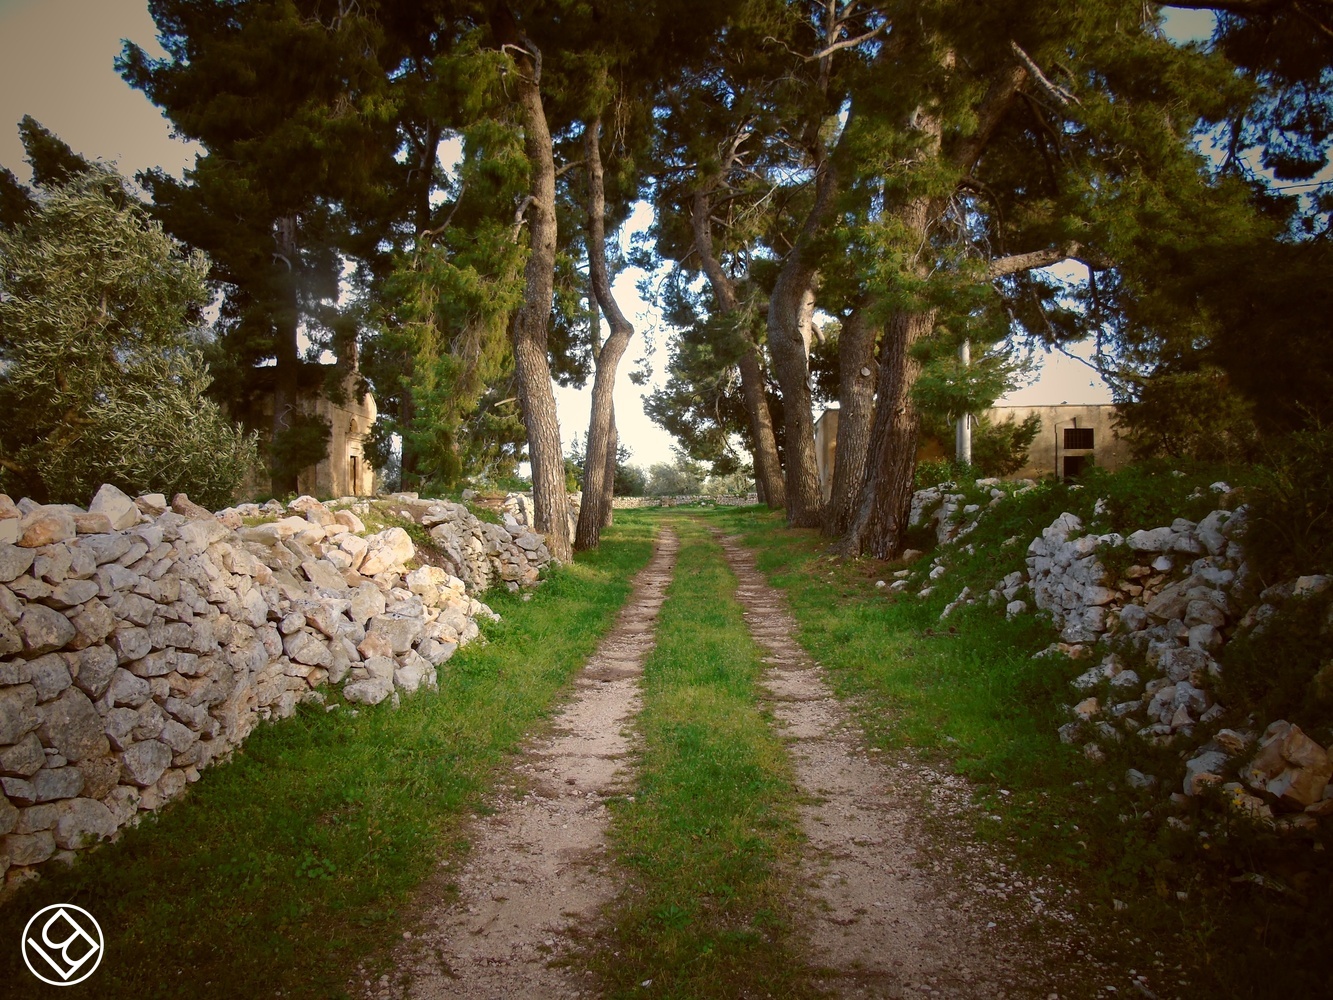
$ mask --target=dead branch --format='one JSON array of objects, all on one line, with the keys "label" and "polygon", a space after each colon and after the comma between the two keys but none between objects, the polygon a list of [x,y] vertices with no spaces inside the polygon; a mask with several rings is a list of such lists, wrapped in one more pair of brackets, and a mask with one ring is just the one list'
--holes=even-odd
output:
[{"label": "dead branch", "polygon": [[1074,94],[1055,84],[1045,76],[1035,62],[1016,42],[1011,40],[1011,48],[1044,93],[1063,107],[1068,107],[1072,104],[1081,106],[1081,103]]}]

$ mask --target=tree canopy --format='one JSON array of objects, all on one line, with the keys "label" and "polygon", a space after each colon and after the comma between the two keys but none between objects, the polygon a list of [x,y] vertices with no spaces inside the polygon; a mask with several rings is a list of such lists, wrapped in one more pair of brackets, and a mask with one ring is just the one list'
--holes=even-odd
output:
[{"label": "tree canopy", "polygon": [[[564,470],[550,383],[593,380],[594,393],[579,544],[594,544],[617,447],[609,388],[632,329],[608,289],[623,260],[612,237],[638,200],[653,206],[655,227],[642,261],[668,272],[666,313],[682,332],[671,350],[670,380],[649,407],[690,453],[728,472],[751,455],[759,495],[798,523],[844,538],[844,551],[890,555],[900,550],[922,422],[980,410],[1002,390],[1015,348],[1094,340],[1100,365],[1124,403],[1153,402],[1207,373],[1249,406],[1261,434],[1289,429],[1325,411],[1333,382],[1328,342],[1332,17],[1326,4],[1276,0],[1178,4],[1215,11],[1212,39],[1183,45],[1165,36],[1162,5],[1100,0],[1034,13],[1028,3],[900,0],[631,0],[623,3],[282,0],[151,0],[168,57],[155,61],[128,44],[121,70],[207,151],[182,183],[155,174],[144,179],[169,230],[215,255],[224,292],[223,382],[240,384],[271,359],[281,388],[298,358],[298,334],[360,365],[387,413],[378,444],[400,436],[404,483],[441,482],[518,459],[523,440],[532,463],[538,522],[565,555]],[[836,395],[843,412],[830,502],[814,468],[813,405]],[[1084,276],[1071,285],[1044,268],[1061,262]],[[27,210],[1,183],[5,217]],[[272,433],[280,437],[292,415],[278,406]],[[976,349],[966,369],[954,360],[962,344]]]}]

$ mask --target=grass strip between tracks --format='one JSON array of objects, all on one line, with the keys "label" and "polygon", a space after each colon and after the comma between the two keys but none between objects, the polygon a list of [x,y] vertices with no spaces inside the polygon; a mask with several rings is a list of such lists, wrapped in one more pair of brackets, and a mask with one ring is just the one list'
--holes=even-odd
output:
[{"label": "grass strip between tracks", "polygon": [[608,530],[601,548],[560,569],[526,601],[515,595],[487,595],[503,622],[483,627],[487,640],[462,650],[442,668],[440,691],[405,698],[396,712],[386,704],[357,713],[304,707],[294,718],[259,728],[227,764],[208,770],[187,797],[66,870],[54,870],[0,906],[0,939],[15,944],[0,950],[0,995],[36,996],[46,989],[22,965],[17,941],[28,918],[46,904],[64,901],[85,907],[100,922],[107,943],[101,965],[85,987],[101,998],[302,996],[339,997],[361,961],[387,948],[408,920],[400,908],[440,859],[467,849],[459,833],[519,740],[543,718],[610,626],[630,591],[630,579],[650,559],[653,523],[643,519]]},{"label": "grass strip between tracks", "polygon": [[762,654],[751,638],[734,597],[736,583],[720,547],[696,519],[672,518],[682,543],[674,578],[661,613],[656,647],[645,663],[641,758],[637,794],[615,806],[611,837],[614,851],[633,876],[612,910],[612,937],[591,960],[609,995],[696,998],[748,995],[807,996],[799,963],[789,953],[787,922],[789,860],[800,845],[794,810],[796,794],[786,753],[757,697]]}]

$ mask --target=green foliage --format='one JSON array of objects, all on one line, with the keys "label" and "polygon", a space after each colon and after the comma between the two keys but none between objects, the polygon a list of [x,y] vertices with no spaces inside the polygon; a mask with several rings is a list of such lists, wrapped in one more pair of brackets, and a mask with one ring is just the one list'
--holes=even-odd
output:
[{"label": "green foliage", "polygon": [[313,414],[298,412],[288,418],[287,427],[272,438],[268,445],[269,461],[276,479],[295,477],[300,471],[315,465],[327,458],[332,429],[328,418]]},{"label": "green foliage", "polygon": [[1307,573],[1333,573],[1333,427],[1317,427],[1290,435],[1270,448],[1250,494],[1250,520],[1243,540],[1250,565],[1267,583]]},{"label": "green foliage", "polygon": [[1290,599],[1258,627],[1238,635],[1223,649],[1219,697],[1226,705],[1245,706],[1263,720],[1284,719],[1299,725],[1325,745],[1333,723],[1333,667],[1329,651],[1333,636],[1333,591],[1308,597]]},{"label": "green foliage", "polygon": [[86,503],[101,483],[109,482],[131,493],[185,491],[203,505],[217,507],[230,503],[255,460],[255,441],[225,419],[216,404],[203,395],[211,379],[190,335],[208,298],[204,282],[208,266],[201,254],[188,255],[123,195],[113,199],[108,190],[122,191],[117,176],[95,167],[64,186],[43,188],[35,215],[26,224],[0,231],[0,406],[17,417],[0,428],[0,482],[7,491],[44,501]]},{"label": "green foliage", "polygon": [[656,463],[648,470],[648,479],[645,495],[653,496],[692,495],[700,493],[707,472],[700,463],[694,461],[683,450],[675,449],[675,460],[672,464]]},{"label": "green foliage", "polygon": [[1243,461],[1255,456],[1258,435],[1252,404],[1234,391],[1224,373],[1213,367],[1197,371],[1157,374],[1144,381],[1134,401],[1120,406],[1121,417],[1117,428],[1129,441],[1135,457],[1139,460],[1158,457],[1209,462]]},{"label": "green foliage", "polygon": [[984,415],[980,418],[973,430],[972,445],[972,458],[975,465],[984,477],[1003,477],[1015,473],[1027,463],[1031,444],[1041,429],[1040,415],[1033,413],[1019,423],[1011,416],[997,424]]}]

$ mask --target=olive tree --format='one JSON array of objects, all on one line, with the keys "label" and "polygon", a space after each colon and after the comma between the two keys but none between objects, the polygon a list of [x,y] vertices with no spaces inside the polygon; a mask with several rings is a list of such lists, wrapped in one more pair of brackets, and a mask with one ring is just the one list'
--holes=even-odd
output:
[{"label": "olive tree", "polygon": [[202,504],[220,506],[232,500],[255,459],[255,443],[203,394],[211,379],[192,338],[207,300],[207,261],[199,254],[187,254],[128,196],[118,176],[96,166],[60,185],[39,186],[22,216],[0,229],[0,410],[9,415],[0,427],[0,489],[46,502],[86,502],[101,483],[111,483],[129,492],[187,492]]}]

